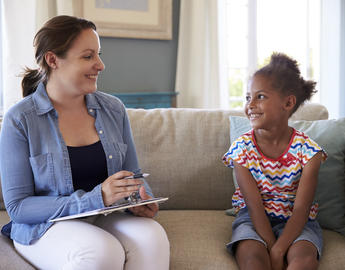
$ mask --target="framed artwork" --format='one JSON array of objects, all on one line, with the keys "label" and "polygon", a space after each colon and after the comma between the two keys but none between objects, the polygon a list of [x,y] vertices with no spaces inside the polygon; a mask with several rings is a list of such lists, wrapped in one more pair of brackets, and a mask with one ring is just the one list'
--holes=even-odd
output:
[{"label": "framed artwork", "polygon": [[97,31],[100,36],[147,39],[157,39],[168,40],[172,39],[172,0],[74,0],[73,5],[74,15],[80,17],[93,21],[97,27]]}]

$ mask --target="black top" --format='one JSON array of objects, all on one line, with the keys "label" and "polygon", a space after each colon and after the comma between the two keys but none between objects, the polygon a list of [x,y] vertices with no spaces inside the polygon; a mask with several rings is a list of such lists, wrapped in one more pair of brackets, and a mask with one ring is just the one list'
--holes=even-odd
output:
[{"label": "black top", "polygon": [[95,143],[90,145],[78,147],[67,146],[68,151],[70,160],[74,190],[82,189],[87,192],[92,190],[95,186],[103,182],[108,176],[107,170],[107,166],[105,154],[101,141]]}]

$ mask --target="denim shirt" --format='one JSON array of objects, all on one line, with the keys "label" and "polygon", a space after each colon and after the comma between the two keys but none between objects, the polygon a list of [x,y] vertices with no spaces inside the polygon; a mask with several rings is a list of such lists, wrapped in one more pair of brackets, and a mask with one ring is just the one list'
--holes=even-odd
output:
[{"label": "denim shirt", "polygon": [[[89,192],[73,189],[72,175],[68,151],[58,126],[58,115],[48,96],[43,83],[40,83],[35,92],[14,105],[5,115],[2,125],[0,137],[0,169],[3,195],[6,208],[11,219],[11,223],[6,226],[8,234],[10,229],[10,237],[17,242],[26,245],[41,237],[53,223],[49,222],[50,219],[79,213],[104,207],[101,190],[101,183]],[[127,114],[124,106],[119,99],[110,95],[97,91],[84,97],[89,114],[95,118],[95,126],[106,155],[108,175],[111,175],[121,170],[127,170],[136,173],[140,172],[135,147]],[[152,196],[152,191],[144,180],[145,189]]]}]

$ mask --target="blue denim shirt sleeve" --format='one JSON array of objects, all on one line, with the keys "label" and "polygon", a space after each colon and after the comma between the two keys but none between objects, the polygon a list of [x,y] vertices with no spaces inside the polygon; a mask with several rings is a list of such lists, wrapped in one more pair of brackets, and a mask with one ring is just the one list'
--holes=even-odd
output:
[{"label": "blue denim shirt sleeve", "polygon": [[[0,153],[0,166],[3,194],[7,210],[12,221],[16,223],[35,224],[45,222],[54,217],[68,215],[93,209],[98,208],[103,206],[101,194],[99,185],[90,192],[86,193],[79,191],[75,192],[68,196],[58,196],[58,190],[47,190],[46,194],[36,194],[36,186],[43,186],[46,184],[35,181],[33,173],[33,164],[37,162],[37,166],[50,166],[52,159],[50,154],[40,156],[36,158],[30,157],[30,146],[27,141],[24,129],[9,116],[5,116],[1,130],[0,145],[1,150]],[[55,183],[50,179],[46,178],[45,179],[52,189]],[[46,171],[43,167],[40,171]],[[43,187],[37,187],[37,189],[43,189]]]},{"label": "blue denim shirt sleeve", "polygon": [[[29,244],[34,240],[40,238],[52,224],[48,221],[53,218],[79,213],[104,207],[101,190],[101,185],[97,185],[92,191],[74,190],[68,152],[58,128],[58,117],[47,95],[43,84],[40,84],[35,93],[22,100],[11,108],[6,114],[3,121],[0,136],[0,168],[2,187],[5,205],[12,222],[11,238],[22,244]],[[95,127],[98,133],[107,157],[108,175],[113,174],[120,170],[140,171],[137,158],[129,121],[123,104],[117,99],[103,93],[95,93],[86,98],[88,110],[95,118]],[[146,190],[152,195],[151,188],[145,183]]]}]

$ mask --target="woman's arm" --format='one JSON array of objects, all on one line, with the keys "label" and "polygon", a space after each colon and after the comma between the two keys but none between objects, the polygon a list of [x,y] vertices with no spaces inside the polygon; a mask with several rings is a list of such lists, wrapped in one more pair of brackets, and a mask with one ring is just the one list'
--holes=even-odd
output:
[{"label": "woman's arm", "polygon": [[[31,127],[25,128],[9,114],[4,120],[2,124],[0,139],[0,169],[3,195],[6,207],[12,221],[16,223],[35,224],[46,222],[53,218],[79,213],[99,208],[104,207],[100,185],[96,186],[92,191],[86,192],[79,190],[71,194],[66,193],[67,188],[61,188],[64,192],[58,192],[58,185],[65,185],[65,178],[54,179],[55,174],[51,172],[53,159],[61,158],[58,154],[52,153],[43,154],[35,157],[31,157],[30,153],[32,146],[29,142],[30,133],[26,131]],[[39,179],[35,179],[32,166],[35,162],[37,170],[35,172]],[[45,147],[49,148],[49,142],[47,142]],[[31,140],[39,140],[39,138],[31,138]],[[43,129],[42,132],[47,132]]]},{"label": "woman's arm", "polygon": [[234,162],[234,166],[236,178],[241,192],[245,200],[245,202],[256,231],[266,243],[269,251],[277,239],[274,235],[268,218],[266,214],[260,193],[258,189],[257,184],[255,180],[248,169],[242,166],[236,162]]},{"label": "woman's arm", "polygon": [[310,213],[310,209],[313,201],[317,185],[317,181],[318,175],[319,170],[322,159],[322,152],[318,152],[320,153],[315,154],[311,160],[304,166],[297,191],[296,197],[293,210],[292,215],[289,219],[285,227],[281,236],[279,237],[274,246],[275,252],[285,254],[292,243],[301,233],[308,219]]}]

